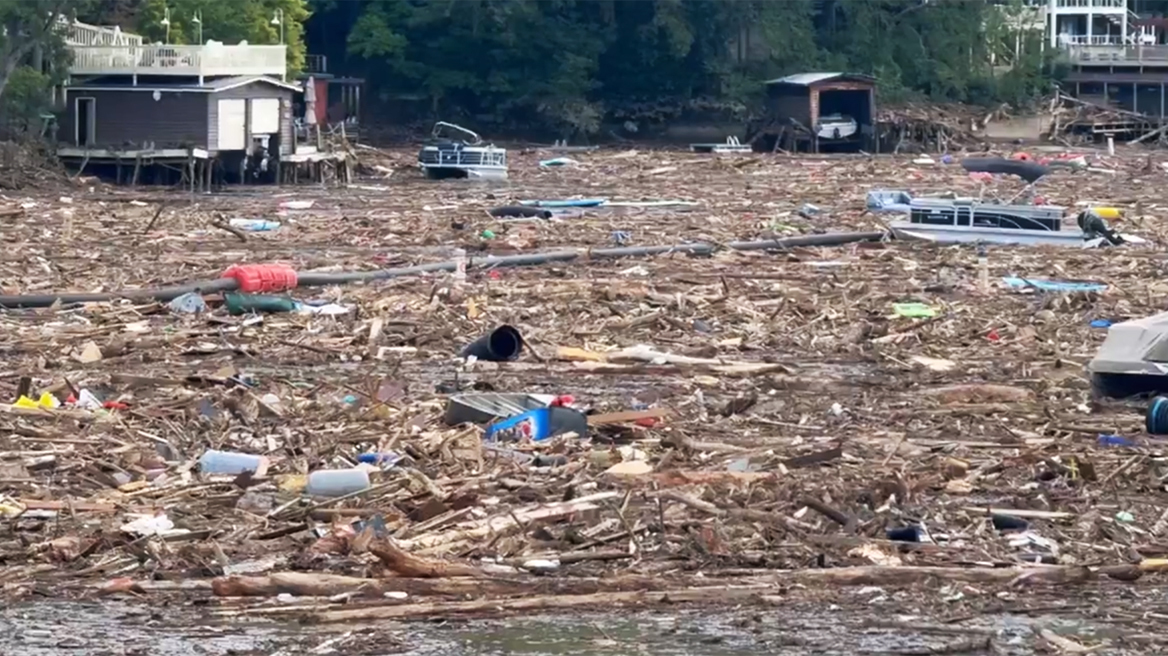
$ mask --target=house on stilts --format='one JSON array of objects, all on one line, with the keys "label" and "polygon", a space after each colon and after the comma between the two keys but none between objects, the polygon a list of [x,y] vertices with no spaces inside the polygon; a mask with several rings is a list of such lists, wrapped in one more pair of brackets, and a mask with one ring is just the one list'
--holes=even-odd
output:
[{"label": "house on stilts", "polygon": [[275,182],[304,177],[323,179],[328,174],[344,179],[349,175],[347,149],[328,150],[315,143],[297,143],[294,110],[304,86],[287,80],[286,45],[225,44],[211,41],[201,45],[147,44],[142,37],[116,28],[62,20],[66,44],[73,54],[66,82],[59,92],[56,135],[58,156],[66,165],[83,170],[99,167],[125,183],[183,184],[193,189],[210,189],[213,184]]}]

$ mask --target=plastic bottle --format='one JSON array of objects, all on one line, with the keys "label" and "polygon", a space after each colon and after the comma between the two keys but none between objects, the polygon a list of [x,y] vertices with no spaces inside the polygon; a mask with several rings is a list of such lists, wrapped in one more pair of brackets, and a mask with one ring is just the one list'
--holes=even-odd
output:
[{"label": "plastic bottle", "polygon": [[988,253],[984,244],[978,244],[977,252],[978,264],[978,284],[979,290],[983,293],[988,293],[989,289],[988,257]]},{"label": "plastic bottle", "polygon": [[277,229],[281,226],[280,222],[255,219],[234,218],[229,221],[231,226],[244,231],[261,232],[272,231]]},{"label": "plastic bottle", "polygon": [[372,452],[374,453],[363,453],[358,455],[357,461],[364,464],[368,464],[382,467],[387,469],[392,468],[396,463],[402,459],[401,455],[392,452],[382,453]]},{"label": "plastic bottle", "polygon": [[236,475],[246,472],[254,472],[259,471],[266,461],[266,457],[249,454],[214,450],[208,450],[199,458],[199,466],[202,473],[213,475]]},{"label": "plastic bottle", "polygon": [[173,299],[169,304],[169,309],[173,312],[181,314],[194,314],[206,311],[207,307],[203,297],[198,292],[189,292]]},{"label": "plastic bottle", "polygon": [[465,249],[460,248],[455,250],[454,257],[455,262],[454,281],[455,287],[460,289],[465,285],[466,279],[466,273],[467,259]]},{"label": "plastic bottle", "polygon": [[536,458],[529,454],[489,443],[484,443],[482,447],[484,451],[489,451],[496,457],[500,459],[511,460],[520,464],[527,464],[533,462]]},{"label": "plastic bottle", "polygon": [[309,474],[306,489],[308,495],[326,497],[336,497],[348,495],[368,488],[370,484],[368,470],[354,468],[353,469],[319,470]]},{"label": "plastic bottle", "polygon": [[1131,447],[1135,444],[1130,440],[1122,436],[1110,434],[1099,434],[1097,440],[1097,441],[1100,446],[1111,447]]}]

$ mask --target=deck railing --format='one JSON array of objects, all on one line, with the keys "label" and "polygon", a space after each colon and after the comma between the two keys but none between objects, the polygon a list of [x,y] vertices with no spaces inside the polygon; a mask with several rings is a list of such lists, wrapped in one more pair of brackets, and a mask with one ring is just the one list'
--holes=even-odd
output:
[{"label": "deck railing", "polygon": [[1055,9],[1065,9],[1122,10],[1126,10],[1127,5],[1126,0],[1056,0]]},{"label": "deck railing", "polygon": [[74,75],[138,75],[193,76],[267,75],[282,76],[286,74],[286,45],[232,45],[213,44],[200,46],[178,45],[100,46],[71,46],[74,57],[69,71]]},{"label": "deck railing", "polygon": [[1067,47],[1068,54],[1073,63],[1088,66],[1106,66],[1123,65],[1136,66],[1149,64],[1153,65],[1168,66],[1168,45],[1137,45],[1133,46],[1111,45],[1106,46],[1093,45]]},{"label": "deck railing", "polygon": [[506,150],[492,147],[463,147],[447,146],[431,147],[423,147],[419,155],[419,162],[424,167],[449,167],[453,168],[470,167],[505,167],[507,163],[506,158]]},{"label": "deck railing", "polygon": [[1059,42],[1065,45],[1072,46],[1123,46],[1123,41],[1122,36],[1118,35],[1080,35],[1060,34],[1058,37]]},{"label": "deck railing", "polygon": [[328,73],[327,56],[316,54],[306,54],[305,59],[304,73],[313,74],[324,74]]},{"label": "deck railing", "polygon": [[62,17],[60,25],[66,43],[72,46],[100,46],[139,45],[143,44],[143,36],[122,32],[118,26],[102,26],[92,25],[75,21],[70,22]]}]

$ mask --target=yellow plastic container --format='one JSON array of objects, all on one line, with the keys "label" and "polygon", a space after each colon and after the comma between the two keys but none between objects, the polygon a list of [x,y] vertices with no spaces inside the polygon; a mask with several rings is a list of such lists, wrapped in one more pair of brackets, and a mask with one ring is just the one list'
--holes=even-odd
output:
[{"label": "yellow plastic container", "polygon": [[53,409],[60,406],[60,402],[49,392],[44,392],[36,401],[26,396],[21,396],[17,401],[12,404],[15,407],[34,409],[42,408],[47,409]]}]

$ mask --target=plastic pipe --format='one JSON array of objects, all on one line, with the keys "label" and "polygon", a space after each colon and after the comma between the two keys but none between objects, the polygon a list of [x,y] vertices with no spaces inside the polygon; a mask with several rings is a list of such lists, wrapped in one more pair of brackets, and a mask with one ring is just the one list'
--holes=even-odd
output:
[{"label": "plastic pipe", "polygon": [[[564,250],[506,256],[488,256],[469,259],[468,268],[484,269],[536,265],[594,259],[615,259],[627,257],[643,257],[673,253],[693,255],[711,255],[720,248],[716,245],[699,242],[689,244]],[[175,287],[127,290],[105,293],[75,293],[20,295],[0,295],[0,308],[28,308],[49,307],[58,302],[64,305],[108,301],[120,299],[167,302],[189,292],[216,293],[238,290],[238,282],[230,277]],[[370,271],[331,273],[303,273],[297,277],[297,287],[318,287],[397,278],[456,270],[456,261],[448,261],[405,267]],[[768,250],[816,246],[833,246],[866,241],[880,241],[889,237],[888,233],[876,231],[857,233],[831,233],[770,240],[729,242],[725,247],[743,251]]]},{"label": "plastic pipe", "polygon": [[236,280],[229,278],[197,282],[175,287],[126,290],[108,293],[72,293],[0,296],[0,308],[26,308],[49,307],[58,302],[67,305],[95,302],[105,302],[116,299],[123,299],[139,301],[157,301],[166,302],[190,292],[217,293],[237,290],[238,284]]},{"label": "plastic pipe", "polygon": [[523,338],[519,331],[510,325],[502,325],[483,335],[466,346],[462,351],[462,357],[473,356],[480,360],[498,362],[512,361],[518,359],[523,349]]}]

